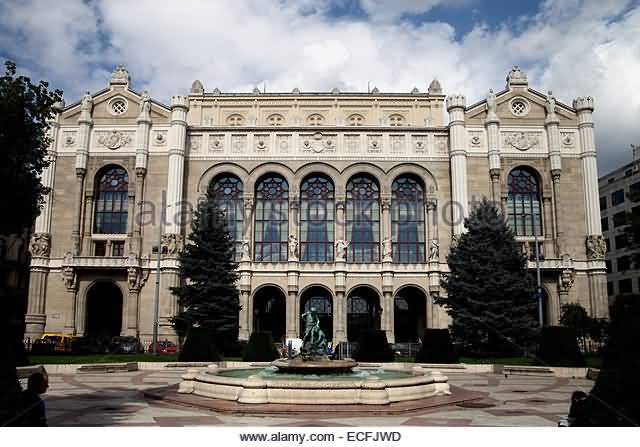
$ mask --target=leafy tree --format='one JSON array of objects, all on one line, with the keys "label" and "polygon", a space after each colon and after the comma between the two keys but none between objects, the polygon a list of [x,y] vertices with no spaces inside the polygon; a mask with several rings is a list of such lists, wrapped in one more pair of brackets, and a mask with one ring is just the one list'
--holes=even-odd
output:
[{"label": "leafy tree", "polygon": [[50,140],[47,136],[48,125],[47,121],[53,116],[53,105],[62,100],[62,92],[58,90],[50,92],[46,80],[34,85],[29,78],[24,76],[16,76],[16,66],[14,62],[7,61],[5,75],[0,78],[0,187],[2,191],[14,193],[2,195],[2,210],[12,210],[0,219],[0,234],[22,233],[25,228],[29,228],[40,211],[44,196],[48,191],[39,181],[44,168],[50,164],[46,156]]},{"label": "leafy tree", "polygon": [[591,319],[585,309],[579,303],[566,303],[561,306],[560,326],[571,328],[574,332],[581,347],[586,348],[586,340],[591,324]]},{"label": "leafy tree", "polygon": [[441,282],[447,293],[447,297],[439,297],[435,301],[444,307],[452,318],[454,334],[462,338],[469,348],[476,353],[507,355],[520,351],[531,344],[537,332],[535,314],[537,303],[534,293],[533,279],[527,269],[527,261],[509,228],[493,203],[484,198],[465,221],[466,232],[461,235],[447,257],[450,272]]},{"label": "leafy tree", "polygon": [[[14,240],[9,235],[17,235],[27,244],[31,227],[40,210],[44,195],[49,191],[41,185],[40,177],[47,164],[46,153],[50,141],[47,136],[48,120],[53,117],[54,105],[62,99],[62,91],[49,91],[47,82],[42,81],[34,85],[28,77],[16,75],[16,63],[5,61],[5,75],[0,78],[0,189],[3,193],[0,200],[0,209],[4,210],[0,223],[0,243],[5,243],[5,239]],[[3,309],[0,313],[0,396],[0,425],[11,418],[15,405],[15,399],[20,388],[16,373],[16,364],[25,359],[22,341],[24,326],[23,321],[27,289],[13,279],[23,277],[28,270],[26,254],[13,259],[4,259],[5,254],[0,253],[0,271],[4,272],[0,279],[0,294]],[[21,249],[26,252],[26,245]]]},{"label": "leafy tree", "polygon": [[190,328],[197,327],[207,328],[216,347],[228,346],[238,336],[239,291],[236,286],[238,265],[234,261],[232,240],[226,229],[226,221],[224,213],[218,208],[212,192],[208,191],[205,200],[199,204],[192,222],[192,230],[187,243],[179,255],[179,273],[185,283],[171,289],[178,299],[183,310],[171,320],[178,334],[186,334]]}]

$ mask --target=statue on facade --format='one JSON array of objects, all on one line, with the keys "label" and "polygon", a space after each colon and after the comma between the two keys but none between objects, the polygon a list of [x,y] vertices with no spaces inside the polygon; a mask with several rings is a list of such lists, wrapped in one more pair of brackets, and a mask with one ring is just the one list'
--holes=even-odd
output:
[{"label": "statue on facade", "polygon": [[606,244],[603,237],[598,235],[589,235],[586,240],[587,258],[590,259],[604,259],[606,251]]},{"label": "statue on facade", "polygon": [[551,117],[555,116],[555,110],[556,102],[554,97],[553,96],[552,91],[548,91],[548,93],[545,102],[545,106],[547,114],[547,117]]},{"label": "statue on facade", "polygon": [[340,239],[336,241],[335,245],[336,251],[336,256],[335,254],[336,261],[345,261],[347,256],[347,249],[350,244],[344,240]]},{"label": "statue on facade", "polygon": [[45,257],[49,255],[50,247],[50,235],[47,233],[37,233],[32,236],[30,244],[29,249],[33,256],[38,256]]},{"label": "statue on facade", "polygon": [[90,112],[92,111],[93,104],[93,100],[91,95],[89,91],[86,91],[81,101],[81,105],[80,107],[81,111]]},{"label": "statue on facade", "polygon": [[242,242],[242,248],[241,261],[249,261],[251,260],[250,253],[250,245],[249,240],[245,239]]},{"label": "statue on facade", "polygon": [[298,241],[295,235],[290,235],[288,244],[289,248],[289,255],[290,259],[297,259],[298,243]]},{"label": "statue on facade", "polygon": [[300,351],[303,358],[316,357],[324,357],[326,352],[327,342],[326,337],[320,326],[320,322],[315,307],[312,307],[301,315],[305,325],[305,331],[303,339],[303,343]]},{"label": "statue on facade", "polygon": [[487,104],[487,111],[488,109],[487,117],[490,118],[496,117],[497,107],[496,96],[493,91],[494,90],[490,89],[486,100]]},{"label": "statue on facade", "polygon": [[388,237],[383,240],[383,261],[392,261],[392,239]]},{"label": "statue on facade", "polygon": [[438,261],[439,259],[439,241],[435,239],[431,241],[428,260],[431,261]]},{"label": "statue on facade", "polygon": [[141,94],[140,112],[139,116],[142,117],[149,117],[150,112],[151,108],[151,98],[148,92],[146,90]]}]

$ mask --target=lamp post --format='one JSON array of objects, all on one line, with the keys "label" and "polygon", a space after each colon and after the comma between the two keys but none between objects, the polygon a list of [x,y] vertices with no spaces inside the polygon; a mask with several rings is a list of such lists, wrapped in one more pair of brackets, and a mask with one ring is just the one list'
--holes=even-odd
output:
[{"label": "lamp post", "polygon": [[159,327],[159,306],[160,284],[161,261],[162,247],[162,240],[163,226],[166,214],[166,208],[164,205],[165,201],[163,200],[163,204],[161,210],[161,216],[158,228],[158,236],[156,248],[157,249],[156,264],[156,274],[154,296],[154,308],[153,325],[152,348],[153,355],[157,354],[158,331]]}]

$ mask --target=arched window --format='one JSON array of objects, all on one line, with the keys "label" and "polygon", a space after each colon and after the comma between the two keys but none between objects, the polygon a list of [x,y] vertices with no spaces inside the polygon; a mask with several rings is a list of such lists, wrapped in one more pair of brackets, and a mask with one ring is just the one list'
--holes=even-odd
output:
[{"label": "arched window", "polygon": [[233,114],[229,116],[228,116],[226,121],[229,126],[239,126],[244,125],[244,118],[242,115],[238,114]]},{"label": "arched window", "polygon": [[263,177],[257,184],[255,195],[256,199],[255,210],[255,261],[283,262],[287,260],[288,216],[288,184],[284,178],[276,174]]},{"label": "arched window", "polygon": [[301,243],[300,259],[304,262],[333,262],[334,220],[334,186],[330,179],[324,176],[315,174],[306,178],[301,186],[300,223],[300,233]]},{"label": "arched window", "polygon": [[272,126],[281,126],[284,122],[284,118],[281,114],[276,113],[269,115],[267,118],[267,123]]},{"label": "arched window", "polygon": [[356,113],[349,116],[347,120],[349,125],[352,126],[362,126],[365,120],[363,116],[359,114]]},{"label": "arched window", "polygon": [[393,114],[388,117],[389,125],[390,126],[403,126],[405,121],[404,116],[403,116],[399,114]]},{"label": "arched window", "polygon": [[97,189],[95,209],[94,232],[102,234],[125,234],[127,231],[128,207],[128,176],[127,172],[124,168],[117,166],[109,166],[100,171],[97,177]]},{"label": "arched window", "polygon": [[528,236],[541,235],[541,217],[539,185],[535,175],[529,170],[525,168],[516,168],[509,173],[508,180],[508,190],[507,213],[508,224],[514,232],[516,236]]},{"label": "arched window", "polygon": [[307,124],[310,126],[320,126],[324,124],[325,118],[320,114],[312,114],[308,116],[307,120]]},{"label": "arched window", "polygon": [[400,176],[392,183],[392,235],[393,261],[399,263],[419,263],[425,261],[425,231],[424,196],[422,184],[413,176]]},{"label": "arched window", "polygon": [[209,185],[209,194],[216,201],[218,206],[225,214],[227,229],[231,238],[234,242],[234,256],[235,260],[240,260],[242,252],[243,228],[243,185],[239,178],[234,175],[223,174],[216,177]]},{"label": "arched window", "polygon": [[349,243],[348,249],[347,262],[358,263],[379,262],[380,258],[379,250],[380,212],[380,196],[378,184],[369,176],[359,175],[349,180],[346,192],[346,236]]}]

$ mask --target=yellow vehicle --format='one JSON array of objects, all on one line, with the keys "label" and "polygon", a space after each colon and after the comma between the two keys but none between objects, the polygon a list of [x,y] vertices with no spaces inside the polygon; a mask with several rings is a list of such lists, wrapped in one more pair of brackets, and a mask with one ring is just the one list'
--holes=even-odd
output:
[{"label": "yellow vehicle", "polygon": [[73,339],[73,336],[61,333],[55,332],[46,332],[41,336],[41,340],[45,343],[51,344],[54,346],[53,351],[56,352],[71,352],[71,343]]}]

